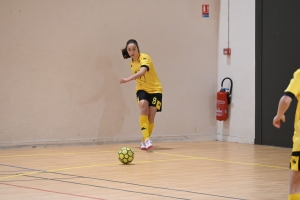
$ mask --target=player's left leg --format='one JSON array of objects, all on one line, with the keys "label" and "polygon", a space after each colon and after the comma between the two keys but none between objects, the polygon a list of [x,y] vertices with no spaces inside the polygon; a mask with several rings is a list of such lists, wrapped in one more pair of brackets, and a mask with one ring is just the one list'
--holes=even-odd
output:
[{"label": "player's left leg", "polygon": [[290,170],[289,173],[289,200],[293,200],[300,199],[300,172],[298,171]]},{"label": "player's left leg", "polygon": [[[154,120],[157,112],[161,112],[162,106],[162,94],[160,93],[156,93],[154,94],[150,94],[149,97],[149,113],[148,117],[149,121],[149,136],[151,136],[154,126]],[[152,141],[150,140],[149,140],[151,144],[152,146]]]},{"label": "player's left leg", "polygon": [[149,136],[151,136],[154,126],[154,120],[156,115],[157,109],[156,107],[150,106],[149,109],[149,113],[148,117],[149,121]]}]

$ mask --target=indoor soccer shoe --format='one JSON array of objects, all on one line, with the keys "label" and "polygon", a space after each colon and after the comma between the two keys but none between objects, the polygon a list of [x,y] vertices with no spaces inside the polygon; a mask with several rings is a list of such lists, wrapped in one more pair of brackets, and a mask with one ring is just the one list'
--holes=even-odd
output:
[{"label": "indoor soccer shoe", "polygon": [[146,150],[146,147],[145,142],[141,142],[141,150]]},{"label": "indoor soccer shoe", "polygon": [[146,149],[147,150],[153,147],[152,142],[150,139],[148,139],[143,143],[145,143]]}]

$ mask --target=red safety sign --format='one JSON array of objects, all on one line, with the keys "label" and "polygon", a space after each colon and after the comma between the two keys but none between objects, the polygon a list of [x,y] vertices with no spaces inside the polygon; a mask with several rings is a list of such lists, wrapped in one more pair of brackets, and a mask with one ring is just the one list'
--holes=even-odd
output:
[{"label": "red safety sign", "polygon": [[203,4],[202,7],[202,17],[204,18],[208,18],[209,16],[209,4]]}]

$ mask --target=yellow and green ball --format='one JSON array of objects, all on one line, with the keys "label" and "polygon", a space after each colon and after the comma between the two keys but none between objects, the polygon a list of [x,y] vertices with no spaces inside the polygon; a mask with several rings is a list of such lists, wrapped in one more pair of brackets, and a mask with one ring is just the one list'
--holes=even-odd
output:
[{"label": "yellow and green ball", "polygon": [[118,159],[119,159],[121,163],[126,164],[128,164],[132,162],[134,158],[134,153],[131,149],[127,147],[123,147],[118,153]]}]

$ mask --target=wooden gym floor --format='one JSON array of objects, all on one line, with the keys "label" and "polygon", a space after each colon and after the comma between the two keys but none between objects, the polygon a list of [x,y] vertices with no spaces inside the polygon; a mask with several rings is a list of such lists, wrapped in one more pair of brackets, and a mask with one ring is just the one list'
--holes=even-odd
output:
[{"label": "wooden gym floor", "polygon": [[[288,175],[289,158],[291,153],[291,149],[266,146],[211,141],[205,142],[155,143],[151,150],[143,151],[139,149],[139,144],[122,144],[91,146],[75,146],[24,148],[0,150],[0,200],[82,200],[86,199],[105,200],[157,200],[178,199],[211,200],[278,200],[287,199]],[[124,165],[119,162],[117,156],[118,150],[125,146],[132,148],[135,154],[135,160],[129,165]]]}]

